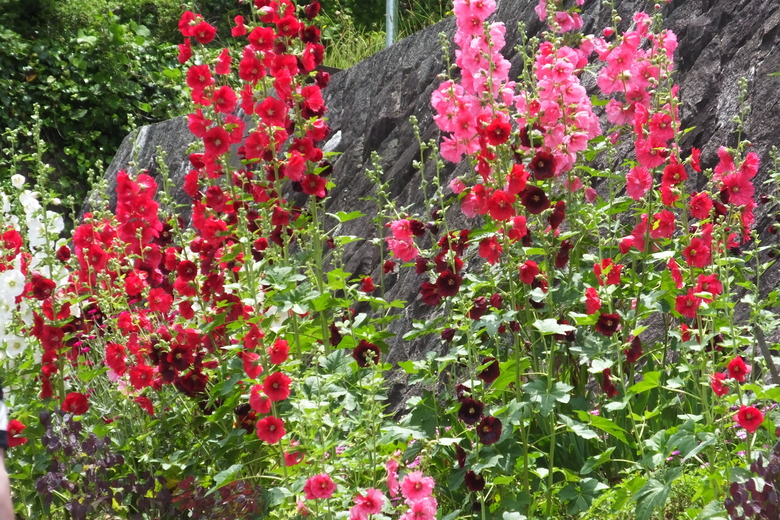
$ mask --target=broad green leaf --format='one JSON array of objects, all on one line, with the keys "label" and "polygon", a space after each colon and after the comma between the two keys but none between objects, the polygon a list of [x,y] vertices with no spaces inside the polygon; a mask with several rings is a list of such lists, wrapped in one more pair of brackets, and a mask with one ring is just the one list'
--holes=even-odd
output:
[{"label": "broad green leaf", "polygon": [[586,475],[598,467],[611,460],[611,455],[617,447],[613,446],[598,454],[587,459],[580,471],[581,475]]},{"label": "broad green leaf", "polygon": [[218,473],[214,478],[215,485],[207,492],[207,496],[211,494],[233,481],[233,477],[242,469],[243,465],[241,464],[234,464],[227,469]]},{"label": "broad green leaf", "polygon": [[577,413],[581,421],[587,423],[596,428],[608,433],[627,445],[632,446],[634,442],[630,442],[626,436],[626,431],[611,420],[604,417],[594,415],[580,409]]},{"label": "broad green leaf", "polygon": [[649,479],[639,492],[633,498],[637,501],[636,510],[636,516],[637,520],[649,520],[652,514],[655,509],[664,506],[668,498],[671,488],[671,484],[665,484],[655,479]]},{"label": "broad green leaf", "polygon": [[598,438],[598,434],[594,431],[589,428],[585,425],[571,418],[561,414],[559,414],[559,417],[564,424],[574,433],[580,437],[587,440],[590,439]]},{"label": "broad green leaf", "polygon": [[361,212],[356,210],[348,213],[343,211],[339,211],[335,214],[329,213],[329,215],[337,219],[341,223],[343,223],[365,216],[365,214]]},{"label": "broad green leaf", "polygon": [[566,383],[556,382],[548,391],[548,384],[546,378],[539,378],[523,386],[524,390],[529,397],[531,402],[539,405],[540,413],[544,416],[548,416],[554,408],[556,402],[568,403],[571,397],[569,392],[574,388]]},{"label": "broad green leaf", "polygon": [[636,395],[649,390],[660,387],[661,371],[654,371],[645,373],[642,381],[631,386],[627,391],[631,394]]}]

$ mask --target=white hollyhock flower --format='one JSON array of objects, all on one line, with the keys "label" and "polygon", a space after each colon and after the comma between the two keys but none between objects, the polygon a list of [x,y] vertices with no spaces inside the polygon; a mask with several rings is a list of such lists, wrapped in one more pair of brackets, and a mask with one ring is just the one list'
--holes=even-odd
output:
[{"label": "white hollyhock flower", "polygon": [[11,269],[0,273],[0,302],[5,302],[12,304],[17,296],[21,295],[24,289],[25,283],[25,277],[19,269]]},{"label": "white hollyhock flower", "polygon": [[11,176],[11,182],[14,187],[18,189],[21,189],[24,185],[26,180],[25,177],[20,174],[15,174]]},{"label": "white hollyhock flower", "polygon": [[9,198],[8,198],[4,192],[0,192],[0,210],[4,213],[9,213],[11,209],[10,202]]},{"label": "white hollyhock flower", "polygon": [[14,358],[18,356],[23,353],[27,346],[25,339],[19,336],[11,334],[4,337],[5,349],[6,355],[10,358]]},{"label": "white hollyhock flower", "polygon": [[25,212],[29,216],[38,212],[41,208],[41,206],[37,199],[37,192],[33,192],[26,190],[19,196],[19,200],[23,207]]},{"label": "white hollyhock flower", "polygon": [[27,239],[31,248],[38,248],[46,243],[45,234],[46,230],[42,221],[34,217],[27,219]]}]

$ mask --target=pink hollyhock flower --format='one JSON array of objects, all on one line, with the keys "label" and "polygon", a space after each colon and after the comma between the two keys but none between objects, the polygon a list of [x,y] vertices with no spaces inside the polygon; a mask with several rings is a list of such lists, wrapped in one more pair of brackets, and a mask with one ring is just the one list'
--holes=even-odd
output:
[{"label": "pink hollyhock flower", "polygon": [[744,382],[747,375],[752,371],[752,367],[749,365],[747,365],[741,356],[737,356],[729,362],[727,367],[728,369],[729,376],[739,382]]},{"label": "pink hollyhock flower", "polygon": [[752,406],[748,407],[742,405],[735,418],[736,422],[744,429],[751,433],[755,433],[764,421],[764,414],[756,408]]},{"label": "pink hollyhock flower", "polygon": [[742,206],[753,202],[754,187],[748,176],[741,173],[731,173],[724,176],[721,181],[723,186],[721,191],[722,195],[725,192],[727,196],[727,202],[736,206]]},{"label": "pink hollyhock flower", "polygon": [[705,219],[709,217],[713,206],[713,202],[705,191],[698,193],[694,193],[689,202],[689,209],[692,216],[699,219]]},{"label": "pink hollyhock flower", "polygon": [[307,500],[318,499],[326,499],[332,496],[336,489],[336,485],[327,473],[322,473],[308,478],[303,490]]},{"label": "pink hollyhock flower", "polygon": [[409,510],[400,517],[399,520],[436,520],[437,504],[436,500],[431,496],[429,496],[410,504]]},{"label": "pink hollyhock flower", "polygon": [[365,495],[358,494],[354,498],[356,505],[353,509],[357,509],[360,514],[367,515],[376,514],[380,513],[385,502],[386,498],[380,490],[372,488],[366,491]]},{"label": "pink hollyhock flower", "polygon": [[410,502],[418,501],[427,497],[431,496],[435,483],[434,478],[424,476],[419,470],[406,475],[401,484],[401,492],[405,499]]},{"label": "pink hollyhock flower", "polygon": [[394,498],[398,495],[400,489],[400,485],[398,481],[398,476],[397,471],[399,464],[397,460],[393,459],[389,459],[385,464],[385,468],[387,473],[387,485],[390,496]]},{"label": "pink hollyhock flower", "polygon": [[392,233],[392,234],[395,239],[405,241],[412,240],[413,235],[412,224],[410,220],[406,219],[399,219],[388,224]]},{"label": "pink hollyhock flower", "polygon": [[415,259],[418,255],[419,251],[412,240],[398,240],[387,236],[386,241],[388,247],[393,253],[395,257],[404,262],[409,262]]},{"label": "pink hollyhock flower", "polygon": [[652,177],[647,168],[640,166],[632,168],[626,177],[626,192],[633,200],[640,200],[648,191],[652,186]]}]

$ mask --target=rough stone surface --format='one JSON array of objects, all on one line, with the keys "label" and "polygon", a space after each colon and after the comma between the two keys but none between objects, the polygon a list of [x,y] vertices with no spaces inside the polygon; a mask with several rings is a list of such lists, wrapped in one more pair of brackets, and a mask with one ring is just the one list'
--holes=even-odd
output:
[{"label": "rough stone surface", "polygon": [[[337,186],[331,193],[329,211],[361,210],[370,217],[346,223],[342,233],[369,238],[376,236],[369,219],[376,213],[374,204],[364,200],[375,188],[363,172],[371,163],[371,151],[379,152],[392,194],[400,206],[422,207],[422,199],[412,162],[420,155],[408,117],[415,115],[425,140],[438,135],[433,122],[429,99],[444,68],[439,33],[454,34],[454,20],[449,19],[402,41],[347,70],[334,74],[325,94],[330,125],[334,134],[340,133],[340,141],[331,144],[341,155],[335,160],[333,179]],[[677,80],[681,88],[683,127],[696,127],[682,139],[685,150],[692,146],[703,149],[702,162],[707,168],[715,164],[717,147],[737,143],[732,119],[738,112],[739,78],[749,79],[747,102],[753,109],[745,124],[745,137],[754,143],[763,164],[755,185],[761,187],[770,166],[768,149],[780,143],[780,78],[768,75],[780,70],[780,3],[776,0],[675,0],[663,6],[668,26],[678,34]],[[180,185],[187,168],[186,150],[192,139],[182,118],[143,128],[139,136],[138,167],[155,169],[154,160],[158,144],[167,152],[167,162],[174,183]],[[409,330],[412,320],[425,318],[433,310],[421,304],[417,295],[421,278],[408,270],[390,279],[388,296],[410,302],[392,328],[396,331]],[[509,48],[519,42],[517,24],[522,20],[532,35],[542,28],[532,8],[537,2],[525,0],[502,1],[497,16],[507,24]],[[378,275],[378,250],[367,242],[349,251],[346,267],[356,273]],[[420,357],[426,351],[442,347],[435,338],[408,344],[399,338],[392,344],[389,361]],[[597,0],[589,0],[582,10],[588,28],[605,26],[612,13]],[[132,158],[132,140],[128,136],[107,173],[111,177]],[[618,10],[627,20],[636,10],[653,6],[638,0],[617,1]],[[763,286],[774,290],[780,277],[775,269],[764,278]],[[756,228],[765,230],[772,217],[759,208]],[[450,177],[467,166],[448,165],[444,175]],[[518,70],[518,56],[512,48],[506,54]],[[762,238],[766,243],[776,238],[762,230]]]}]

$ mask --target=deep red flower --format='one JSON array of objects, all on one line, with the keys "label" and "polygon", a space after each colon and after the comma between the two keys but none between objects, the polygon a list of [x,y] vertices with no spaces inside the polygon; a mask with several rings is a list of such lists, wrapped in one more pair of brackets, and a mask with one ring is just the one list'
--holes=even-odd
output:
[{"label": "deep red flower", "polygon": [[601,301],[595,288],[590,287],[586,289],[585,295],[586,313],[589,315],[593,314],[598,311],[601,307]]},{"label": "deep red flower", "polygon": [[719,372],[711,375],[710,379],[711,383],[711,387],[714,393],[718,396],[723,396],[727,394],[729,390],[727,385],[724,384],[726,379],[727,375],[726,373]]},{"label": "deep red flower", "polygon": [[641,340],[637,337],[633,337],[630,343],[630,347],[628,349],[624,349],[623,353],[626,357],[626,361],[629,363],[636,363],[643,353]]},{"label": "deep red flower", "polygon": [[708,244],[701,238],[696,237],[692,238],[689,246],[683,250],[683,255],[688,265],[694,267],[703,268],[710,264],[712,259],[711,250]]},{"label": "deep red flower", "polygon": [[487,139],[488,143],[494,146],[497,146],[506,142],[511,134],[511,124],[502,117],[496,117],[484,128],[483,133]]},{"label": "deep red flower", "polygon": [[438,291],[438,289],[436,285],[428,281],[424,281],[421,285],[420,290],[422,301],[426,304],[431,306],[435,306],[439,304],[442,298]]},{"label": "deep red flower", "polygon": [[282,372],[276,372],[266,377],[263,382],[263,389],[265,393],[271,400],[276,402],[285,400],[289,397],[290,391],[290,385],[292,380]]},{"label": "deep red flower", "polygon": [[462,282],[462,277],[461,277],[454,273],[449,269],[445,269],[438,277],[435,284],[437,289],[438,294],[442,297],[450,297],[456,295]]},{"label": "deep red flower", "polygon": [[533,174],[535,179],[540,180],[551,178],[555,175],[555,158],[551,153],[544,151],[538,151],[530,162],[529,167]]},{"label": "deep red flower", "polygon": [[155,410],[152,401],[148,397],[144,396],[138,396],[134,398],[134,402],[138,404],[149,416],[154,416]]},{"label": "deep red flower", "polygon": [[710,275],[706,275],[700,274],[698,277],[698,283],[694,291],[696,293],[709,292],[712,296],[712,298],[701,298],[706,302],[712,302],[714,298],[721,294],[723,290],[722,284],[718,279],[717,274],[714,273]]},{"label": "deep red flower", "polygon": [[256,428],[256,433],[258,438],[270,444],[275,444],[279,442],[285,434],[284,423],[282,419],[272,416],[267,416],[257,421]]},{"label": "deep red flower", "polygon": [[287,341],[283,339],[277,339],[268,349],[269,359],[272,364],[278,365],[284,362],[288,358],[289,352],[289,346]]},{"label": "deep red flower", "polygon": [[86,413],[89,407],[87,396],[78,392],[71,392],[66,395],[61,407],[63,411],[77,415],[82,415]]},{"label": "deep red flower", "polygon": [[263,387],[260,383],[253,386],[250,392],[250,397],[249,402],[252,409],[259,414],[266,414],[270,412],[272,408],[272,402],[263,392]]},{"label": "deep red flower", "polygon": [[189,28],[190,36],[194,37],[200,44],[206,44],[212,41],[216,34],[216,28],[205,21],[201,20],[200,22],[194,25]]},{"label": "deep red flower", "polygon": [[619,285],[621,280],[621,270],[624,265],[618,264],[614,264],[612,258],[606,258],[601,261],[601,263],[594,264],[593,269],[595,275],[598,283],[600,286],[609,285]]},{"label": "deep red flower", "polygon": [[130,369],[129,376],[131,384],[136,390],[140,390],[146,387],[151,386],[154,375],[154,370],[152,367],[142,363],[139,363]]},{"label": "deep red flower", "polygon": [[565,211],[566,205],[565,201],[561,200],[556,202],[553,208],[553,211],[550,215],[549,220],[550,226],[553,230],[557,230],[565,218]]},{"label": "deep red flower", "polygon": [[325,178],[319,175],[313,174],[306,174],[300,182],[302,189],[305,194],[312,195],[316,197],[323,198],[327,195],[327,189],[326,191],[327,182]]},{"label": "deep red flower", "polygon": [[156,311],[166,313],[170,312],[173,301],[173,297],[161,288],[155,288],[150,291],[148,299],[149,305],[149,309],[152,311]]},{"label": "deep red flower", "polygon": [[484,404],[476,399],[470,397],[461,398],[461,405],[458,414],[459,419],[466,424],[471,425],[476,424],[482,417],[484,409]]},{"label": "deep red flower", "polygon": [[607,336],[611,336],[619,329],[620,323],[620,316],[615,313],[611,314],[601,314],[599,317],[595,327],[598,332]]},{"label": "deep red flower", "polygon": [[664,169],[662,179],[662,184],[675,186],[683,182],[687,179],[687,174],[684,166],[680,163],[674,162],[670,162]]},{"label": "deep red flower", "polygon": [[531,285],[539,274],[540,272],[537,263],[531,260],[529,260],[519,267],[521,281],[526,284]]},{"label": "deep red flower", "polygon": [[542,189],[532,185],[529,185],[520,195],[521,202],[528,212],[532,214],[539,214],[550,207],[551,203],[546,194]]},{"label": "deep red flower", "polygon": [[488,212],[493,219],[500,221],[506,221],[515,216],[515,210],[513,205],[516,200],[516,196],[508,193],[502,190],[494,190],[488,200]]},{"label": "deep red flower", "polygon": [[186,83],[192,90],[201,91],[207,87],[213,85],[215,81],[207,64],[203,64],[201,65],[194,65],[189,68],[186,75]]},{"label": "deep red flower", "polygon": [[744,360],[741,356],[737,356],[729,362],[727,367],[728,369],[729,376],[739,382],[744,382],[747,375],[752,371],[752,367],[746,364]]},{"label": "deep red flower", "polygon": [[482,239],[479,244],[479,256],[487,261],[489,264],[493,265],[499,260],[502,250],[503,250],[499,242],[495,236]]},{"label": "deep red flower", "polygon": [[260,363],[260,357],[258,353],[243,351],[240,354],[244,371],[249,378],[256,379],[262,374],[263,368]]},{"label": "deep red flower", "polygon": [[705,191],[698,193],[694,193],[689,202],[689,209],[692,217],[699,219],[705,219],[709,217],[713,206],[713,202]]},{"label": "deep red flower", "polygon": [[685,317],[692,319],[696,317],[697,311],[702,302],[701,298],[696,297],[692,289],[689,289],[687,293],[682,295],[678,295],[675,300],[675,310]]},{"label": "deep red flower", "polygon": [[25,437],[19,437],[19,434],[27,427],[22,423],[14,418],[8,422],[7,430],[8,436],[7,443],[8,441],[8,447],[11,448],[24,444],[29,440]]},{"label": "deep red flower", "polygon": [[603,392],[610,398],[618,396],[618,390],[612,381],[611,376],[611,369],[607,368],[603,370],[602,375],[601,387]]},{"label": "deep red flower", "polygon": [[473,492],[477,492],[483,490],[485,486],[485,478],[471,470],[466,472],[464,478],[464,482],[466,486],[469,490]]},{"label": "deep red flower", "polygon": [[758,409],[752,406],[747,407],[743,405],[740,408],[735,418],[736,422],[743,428],[750,433],[755,433],[764,421],[764,414]]},{"label": "deep red flower", "polygon": [[500,373],[500,368],[499,363],[497,359],[493,357],[488,357],[482,360],[482,365],[488,365],[476,376],[480,379],[486,384],[488,385],[495,381],[499,377]]},{"label": "deep red flower", "polygon": [[381,352],[380,347],[365,340],[361,340],[353,350],[352,356],[360,367],[367,367],[371,363],[377,364],[379,360]]},{"label": "deep red flower", "polygon": [[51,296],[56,287],[56,283],[38,273],[34,273],[30,281],[33,298],[41,301],[46,299]]},{"label": "deep red flower", "polygon": [[484,445],[492,445],[498,441],[502,432],[502,423],[498,418],[491,416],[486,416],[481,420],[476,429],[479,440]]}]

